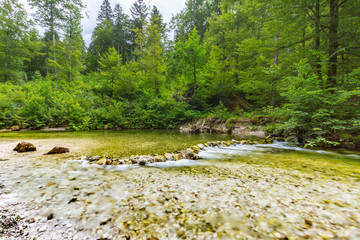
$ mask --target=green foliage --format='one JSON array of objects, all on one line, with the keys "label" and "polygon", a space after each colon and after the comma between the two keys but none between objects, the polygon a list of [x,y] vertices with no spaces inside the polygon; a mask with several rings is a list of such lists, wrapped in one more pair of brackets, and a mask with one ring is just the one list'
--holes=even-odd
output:
[{"label": "green foliage", "polygon": [[313,0],[286,1],[250,0],[188,0],[183,10],[173,18],[172,24],[175,30],[175,42],[169,41],[166,27],[158,8],[154,5],[151,12],[143,0],[137,0],[131,7],[131,18],[126,14],[118,3],[113,12],[109,1],[105,0],[102,6],[89,48],[84,49],[81,23],[83,5],[80,0],[61,1],[57,0],[45,1],[31,0],[30,4],[37,9],[36,18],[46,30],[44,36],[40,37],[32,23],[27,20],[26,12],[17,0],[1,0],[0,13],[0,127],[9,127],[16,124],[33,129],[49,126],[67,126],[74,130],[113,128],[175,128],[183,122],[195,118],[210,117],[228,120],[229,127],[239,116],[249,117],[253,126],[262,125],[269,134],[295,140],[309,147],[320,146],[357,146],[360,132],[360,70],[359,33],[360,21],[359,8],[360,0],[338,2]]},{"label": "green foliage", "polygon": [[282,82],[283,88],[283,94],[290,101],[277,113],[284,118],[284,122],[278,126],[277,130],[282,132],[286,136],[291,137],[295,137],[301,142],[305,143],[307,147],[320,146],[335,146],[339,144],[338,140],[341,133],[347,132],[355,134],[359,134],[360,127],[353,120],[359,118],[360,111],[353,106],[358,105],[359,90],[351,90],[338,88],[334,92],[324,87],[324,82],[318,78],[315,73],[309,74],[310,64],[305,60],[301,60],[296,66],[296,76],[284,78]]},{"label": "green foliage", "polygon": [[208,117],[213,118],[218,118],[223,120],[227,120],[233,118],[234,116],[221,102],[220,105],[219,105],[209,111],[211,112],[208,113]]}]

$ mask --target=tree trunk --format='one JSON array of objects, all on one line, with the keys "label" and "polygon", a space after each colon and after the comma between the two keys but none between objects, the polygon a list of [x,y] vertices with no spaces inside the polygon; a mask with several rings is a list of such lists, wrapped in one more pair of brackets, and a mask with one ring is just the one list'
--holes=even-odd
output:
[{"label": "tree trunk", "polygon": [[56,89],[57,87],[57,75],[56,58],[56,51],[55,46],[56,48],[55,30],[55,26],[54,11],[54,7],[55,6],[51,5],[51,28],[52,36],[53,54],[53,58],[55,66],[54,67],[54,78],[56,85]]},{"label": "tree trunk", "polygon": [[275,38],[275,45],[276,49],[274,55],[274,65],[277,66],[278,66],[278,56],[279,58],[278,53],[277,45],[279,38],[279,37],[276,33]]},{"label": "tree trunk", "polygon": [[193,95],[195,95],[197,90],[197,85],[196,70],[196,60],[195,53],[193,53],[193,69],[194,85],[194,91]]},{"label": "tree trunk", "polygon": [[[318,52],[320,49],[320,10],[320,0],[316,0],[315,13],[315,50]],[[320,59],[317,55],[316,60],[316,69],[319,82],[320,81],[322,80],[322,67],[320,63]]]},{"label": "tree trunk", "polygon": [[[70,50],[69,57],[69,81],[72,82],[72,55]],[[70,46],[71,48],[71,45]]]},{"label": "tree trunk", "polygon": [[327,87],[332,88],[336,86],[337,67],[338,53],[337,54],[338,48],[338,22],[339,24],[338,13],[339,7],[338,0],[330,0],[330,12],[329,33],[329,47],[328,74]]},{"label": "tree trunk", "polygon": [[8,78],[8,72],[7,74],[8,66],[8,53],[9,37],[9,30],[8,28],[6,34],[5,55],[5,59],[4,59],[5,61],[4,66],[5,64],[4,69],[5,67],[4,72],[4,81],[7,82]]},{"label": "tree trunk", "polygon": [[[72,82],[72,48],[73,50],[72,41],[73,36],[72,29],[70,26],[69,41],[69,81]],[[71,27],[72,25],[72,11],[70,11],[70,25]]]},{"label": "tree trunk", "polygon": [[[271,93],[271,100],[270,104],[271,106],[275,106],[276,89],[277,85],[276,79],[273,79],[273,81]],[[279,56],[278,52],[277,45],[279,38],[278,34],[276,34],[275,37],[275,48],[274,59],[274,64],[277,68],[279,64]]]}]

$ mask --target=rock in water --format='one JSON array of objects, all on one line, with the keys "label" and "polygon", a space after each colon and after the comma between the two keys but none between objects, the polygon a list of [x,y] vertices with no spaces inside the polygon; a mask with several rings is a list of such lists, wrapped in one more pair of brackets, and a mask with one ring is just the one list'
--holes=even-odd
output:
[{"label": "rock in water", "polygon": [[143,166],[147,164],[148,164],[148,159],[146,159],[146,158],[141,156],[137,162],[138,164]]},{"label": "rock in water", "polygon": [[52,154],[60,154],[70,152],[69,148],[61,147],[55,147],[47,153],[47,155]]},{"label": "rock in water", "polygon": [[196,155],[193,151],[186,150],[182,150],[180,154],[182,159],[187,159],[194,160],[198,159],[197,153]]},{"label": "rock in water", "polygon": [[20,142],[22,143],[18,143],[16,147],[12,150],[19,152],[25,152],[36,151],[36,147],[32,144],[27,142]]},{"label": "rock in water", "polygon": [[154,157],[154,161],[157,162],[165,162],[167,158],[163,155],[158,155]]}]

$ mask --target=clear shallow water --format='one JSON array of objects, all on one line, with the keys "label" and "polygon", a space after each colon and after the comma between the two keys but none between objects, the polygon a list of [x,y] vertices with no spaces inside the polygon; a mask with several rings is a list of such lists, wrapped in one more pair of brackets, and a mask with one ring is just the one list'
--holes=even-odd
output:
[{"label": "clear shallow water", "polygon": [[[136,165],[126,166],[103,166],[93,165],[81,159],[81,155],[92,149],[76,148],[76,144],[88,147],[93,145],[100,156],[104,148],[118,149],[117,154],[133,152],[116,148],[130,141],[136,150],[142,149],[144,155],[153,152],[153,147],[165,145],[176,150],[178,144],[185,146],[212,140],[219,140],[231,137],[216,135],[186,135],[165,131],[153,133],[137,131],[132,139],[132,131],[123,133],[106,133],[91,133],[40,133],[34,137],[26,134],[22,137],[38,142],[46,141],[49,146],[58,141],[65,144],[69,140],[73,147],[79,151],[79,156],[66,155],[58,161],[55,157],[42,156],[19,158],[1,162],[0,177],[7,188],[8,194],[3,195],[2,206],[12,203],[24,202],[17,209],[22,216],[37,220],[27,230],[41,239],[56,239],[60,236],[76,239],[91,239],[105,237],[120,239],[130,236],[137,240],[153,236],[162,239],[194,238],[225,239],[232,239],[244,237],[251,239],[277,239],[285,236],[295,239],[305,239],[307,234],[311,239],[335,238],[354,239],[360,236],[360,158],[358,153],[350,152],[345,153],[323,150],[311,150],[288,146],[285,142],[266,145],[235,145],[228,147],[210,147],[200,152],[201,161],[183,160],[152,164],[142,167]],[[46,221],[51,212],[55,217],[53,221]],[[101,143],[109,140],[105,148]],[[10,140],[19,141],[14,135]],[[45,225],[47,230],[39,233]],[[307,226],[311,223],[315,228]]]},{"label": "clear shallow water", "polygon": [[160,154],[185,149],[195,144],[211,141],[224,140],[230,140],[232,137],[228,135],[214,134],[193,134],[183,133],[173,130],[123,130],[121,131],[100,131],[78,132],[44,132],[40,131],[24,132],[6,132],[0,133],[0,144],[12,142],[14,146],[18,141],[30,141],[42,150],[42,146],[47,146],[50,148],[57,145],[69,147],[72,152],[81,155],[90,155],[92,156],[99,155],[111,157],[115,156],[119,157],[135,155],[154,154]]}]

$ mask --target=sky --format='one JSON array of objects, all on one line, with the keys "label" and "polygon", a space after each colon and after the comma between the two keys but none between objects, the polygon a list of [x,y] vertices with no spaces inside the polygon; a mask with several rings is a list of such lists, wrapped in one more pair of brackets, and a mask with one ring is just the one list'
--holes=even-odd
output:
[{"label": "sky", "polygon": [[[83,3],[86,5],[84,17],[82,20],[83,30],[83,38],[88,46],[91,40],[91,36],[92,32],[96,25],[96,20],[100,6],[104,0],[89,0],[87,1],[83,0]],[[180,10],[184,8],[186,0],[144,0],[145,3],[151,6],[155,5],[159,9],[163,16],[165,22],[169,22],[172,16],[177,14]],[[115,4],[118,3],[122,6],[123,10],[130,16],[130,8],[135,1],[136,0],[108,0],[111,4],[112,8],[114,8]],[[19,0],[20,3],[24,4],[26,10],[30,13],[34,11],[27,5],[27,0]]]}]

